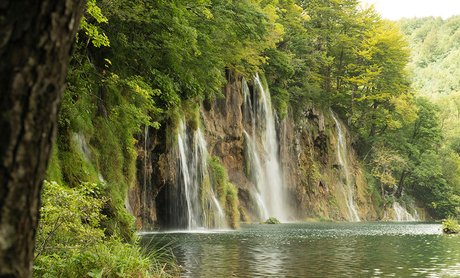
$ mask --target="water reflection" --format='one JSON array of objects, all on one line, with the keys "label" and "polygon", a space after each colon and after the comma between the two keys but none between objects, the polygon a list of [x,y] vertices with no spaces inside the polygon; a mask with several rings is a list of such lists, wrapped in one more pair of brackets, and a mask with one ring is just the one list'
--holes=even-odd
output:
[{"label": "water reflection", "polygon": [[[167,240],[174,239],[179,243],[175,253],[184,268],[183,277],[220,277],[225,276],[252,277],[256,276],[291,277],[383,277],[391,276],[402,277],[416,276],[429,277],[460,276],[460,236],[441,234],[439,223],[405,222],[407,223],[315,223],[268,225],[244,225],[240,231],[225,231],[206,234],[179,234],[171,233],[166,235]],[[143,235],[144,239],[149,239],[150,235]]]}]

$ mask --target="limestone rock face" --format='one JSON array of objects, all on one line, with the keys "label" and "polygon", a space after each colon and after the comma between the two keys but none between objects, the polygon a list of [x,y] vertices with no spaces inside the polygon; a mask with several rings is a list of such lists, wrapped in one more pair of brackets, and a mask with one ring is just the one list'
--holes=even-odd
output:
[{"label": "limestone rock face", "polygon": [[[351,220],[346,197],[344,170],[337,156],[337,143],[338,137],[336,125],[328,109],[323,110],[311,104],[303,110],[301,118],[294,121],[292,111],[288,111],[288,117],[275,123],[277,137],[280,171],[289,219],[304,220],[308,218],[324,217],[339,220]],[[222,89],[223,98],[206,99],[200,105],[200,120],[209,156],[217,156],[227,172],[227,181],[237,187],[240,211],[244,211],[245,220],[258,221],[258,211],[254,196],[254,184],[249,177],[252,165],[249,160],[248,152],[245,148],[245,140],[244,131],[251,130],[251,122],[244,118],[244,97],[242,77],[227,72],[227,83]],[[178,207],[186,205],[175,201],[181,193],[178,174],[177,156],[168,144],[166,135],[168,123],[162,123],[161,130],[151,130],[148,138],[138,138],[138,181],[136,186],[129,191],[129,204],[133,214],[137,219],[137,226],[146,229],[163,226],[171,226],[171,220],[177,212],[170,205]],[[353,202],[361,220],[376,220],[382,217],[375,211],[373,199],[367,189],[367,181],[358,163],[356,153],[351,146],[349,134],[344,130],[349,158],[348,172],[350,177],[349,181],[353,194]],[[269,156],[264,150],[261,140],[255,140],[254,144],[261,156],[261,163],[263,168]],[[249,90],[253,89],[249,83]]]},{"label": "limestone rock face", "polygon": [[201,121],[204,127],[204,131],[208,147],[208,152],[211,156],[215,156],[219,157],[221,162],[227,170],[229,182],[243,188],[247,188],[247,180],[244,175],[243,168],[244,163],[243,156],[243,119],[241,106],[243,102],[241,77],[238,78],[229,73],[228,78],[228,82],[222,90],[223,98],[216,98],[210,101],[206,100],[201,104]]}]

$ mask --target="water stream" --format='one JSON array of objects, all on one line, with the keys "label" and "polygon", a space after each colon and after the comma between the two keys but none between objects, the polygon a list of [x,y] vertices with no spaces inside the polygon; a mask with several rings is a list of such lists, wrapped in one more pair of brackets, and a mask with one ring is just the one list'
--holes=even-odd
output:
[{"label": "water stream", "polygon": [[342,125],[335,114],[331,108],[330,109],[331,114],[335,122],[338,135],[337,144],[337,154],[338,160],[340,164],[340,173],[345,173],[345,183],[343,184],[342,191],[343,192],[348,210],[348,216],[350,221],[360,221],[355,205],[354,198],[354,191],[352,187],[352,183],[349,171],[349,159],[346,144],[344,129]]}]

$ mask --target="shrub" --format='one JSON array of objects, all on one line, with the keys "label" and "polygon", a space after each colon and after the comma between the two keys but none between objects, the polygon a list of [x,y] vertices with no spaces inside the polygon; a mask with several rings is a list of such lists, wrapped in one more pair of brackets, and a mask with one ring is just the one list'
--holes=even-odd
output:
[{"label": "shrub", "polygon": [[444,219],[442,223],[443,232],[448,233],[459,233],[460,231],[460,225],[458,224],[458,220],[453,217],[454,216],[449,216],[448,219]]},{"label": "shrub", "polygon": [[36,248],[33,272],[33,277],[149,277],[168,276],[177,269],[172,255],[166,248],[150,248],[148,253],[143,253],[137,241],[125,244],[117,234],[107,237],[101,227],[101,222],[107,217],[101,213],[102,208],[108,200],[102,193],[106,185],[101,183],[86,183],[74,188],[67,188],[56,183],[44,181],[43,204],[40,212],[41,216],[39,226],[37,230]]},{"label": "shrub", "polygon": [[265,222],[267,224],[279,224],[281,223],[277,218],[273,217],[269,217]]}]

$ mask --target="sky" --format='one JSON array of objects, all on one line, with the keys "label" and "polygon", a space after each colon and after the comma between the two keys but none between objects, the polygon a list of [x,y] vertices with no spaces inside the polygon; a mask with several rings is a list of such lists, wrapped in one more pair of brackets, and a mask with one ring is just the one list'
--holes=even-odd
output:
[{"label": "sky", "polygon": [[441,16],[444,19],[448,18],[453,15],[460,15],[460,0],[360,0],[364,3],[374,4],[377,11],[381,13],[382,17],[392,20],[397,20],[404,17],[406,18],[436,16],[435,17]]}]

